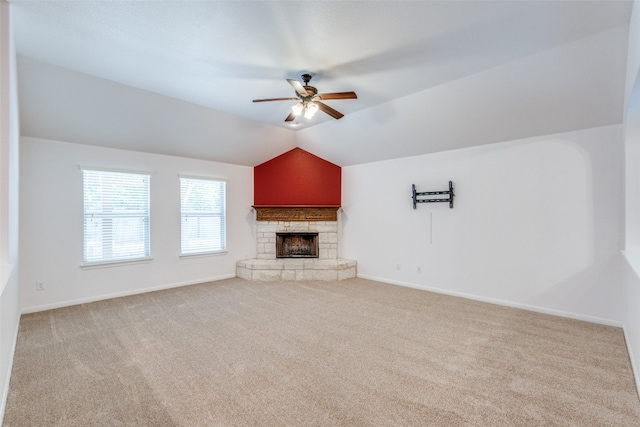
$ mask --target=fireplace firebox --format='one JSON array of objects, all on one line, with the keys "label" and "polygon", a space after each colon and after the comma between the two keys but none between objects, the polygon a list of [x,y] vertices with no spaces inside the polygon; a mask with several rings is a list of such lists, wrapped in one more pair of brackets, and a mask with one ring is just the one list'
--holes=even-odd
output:
[{"label": "fireplace firebox", "polygon": [[318,233],[276,233],[276,258],[318,258]]}]

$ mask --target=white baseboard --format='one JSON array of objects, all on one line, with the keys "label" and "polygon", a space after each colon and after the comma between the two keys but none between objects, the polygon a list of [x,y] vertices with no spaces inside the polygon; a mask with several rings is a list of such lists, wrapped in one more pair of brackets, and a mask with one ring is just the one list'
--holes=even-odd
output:
[{"label": "white baseboard", "polygon": [[116,298],[140,294],[162,290],[179,287],[217,281],[226,279],[235,278],[236,274],[229,274],[219,276],[199,279],[191,281],[181,282],[162,285],[154,287],[144,288],[110,294],[106,294],[79,299],[60,302],[56,303],[24,308],[20,311],[23,314],[33,313],[43,311],[65,307]]},{"label": "white baseboard", "polygon": [[622,327],[622,322],[590,316],[584,315],[541,307],[492,298],[488,298],[476,295],[453,291],[406,282],[393,280],[367,275],[358,274],[357,277],[361,278],[390,284],[419,289],[436,293],[469,299],[484,302],[541,313],[590,322],[609,326]]},{"label": "white baseboard", "polygon": [[638,369],[639,368],[635,362],[635,360],[632,348],[629,344],[629,341],[626,329],[623,326],[623,331],[625,339],[627,349],[629,354],[629,358],[631,363],[632,371],[634,376],[636,388],[637,393],[640,398],[640,373]]}]

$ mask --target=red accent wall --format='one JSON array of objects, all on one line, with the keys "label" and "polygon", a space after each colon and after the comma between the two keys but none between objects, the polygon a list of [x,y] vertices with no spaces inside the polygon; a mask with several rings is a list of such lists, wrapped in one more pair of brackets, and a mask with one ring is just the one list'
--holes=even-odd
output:
[{"label": "red accent wall", "polygon": [[299,148],[295,148],[254,168],[254,205],[274,205],[278,206],[297,205],[308,205],[341,206],[341,167],[327,161]]}]

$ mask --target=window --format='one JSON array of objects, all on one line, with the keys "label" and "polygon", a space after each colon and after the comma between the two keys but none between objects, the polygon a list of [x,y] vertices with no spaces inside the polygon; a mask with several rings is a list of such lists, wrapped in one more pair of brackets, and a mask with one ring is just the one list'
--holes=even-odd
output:
[{"label": "window", "polygon": [[84,265],[144,259],[150,257],[150,238],[149,233],[150,214],[149,201],[150,175],[96,170],[83,170],[84,204]]},{"label": "window", "polygon": [[225,207],[226,199],[226,182],[212,179],[180,177],[181,201],[181,251],[183,255],[221,251],[226,251],[226,211]]}]

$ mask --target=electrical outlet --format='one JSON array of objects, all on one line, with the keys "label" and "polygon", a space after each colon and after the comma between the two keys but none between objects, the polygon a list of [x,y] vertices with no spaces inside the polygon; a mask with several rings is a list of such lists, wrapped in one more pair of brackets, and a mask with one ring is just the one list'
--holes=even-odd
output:
[{"label": "electrical outlet", "polygon": [[417,266],[417,273],[421,273],[422,271],[422,270],[421,266]]},{"label": "electrical outlet", "polygon": [[396,270],[399,270],[397,271],[401,270],[401,264],[397,263],[399,264],[396,264]]},{"label": "electrical outlet", "polygon": [[40,281],[37,281],[36,284],[36,290],[39,291],[44,291],[45,289],[45,287],[44,282]]}]

